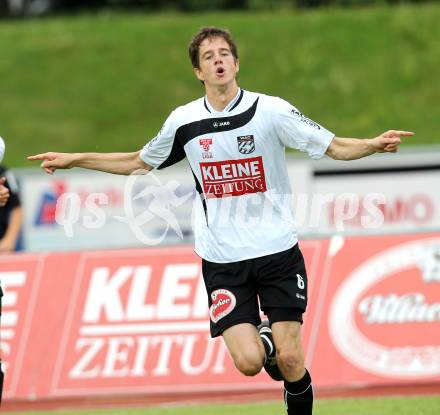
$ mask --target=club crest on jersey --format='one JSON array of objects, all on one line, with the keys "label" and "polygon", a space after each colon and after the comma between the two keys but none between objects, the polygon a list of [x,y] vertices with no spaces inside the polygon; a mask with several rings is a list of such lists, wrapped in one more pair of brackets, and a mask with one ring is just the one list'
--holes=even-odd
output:
[{"label": "club crest on jersey", "polygon": [[254,136],[252,135],[244,135],[246,136],[241,136],[237,137],[238,149],[240,153],[245,154],[249,154],[255,151],[255,147]]},{"label": "club crest on jersey", "polygon": [[209,151],[211,146],[213,142],[212,138],[201,138],[203,139],[199,139],[199,143],[202,148],[203,152],[202,153],[202,158],[204,159],[208,159],[213,157],[212,153]]}]

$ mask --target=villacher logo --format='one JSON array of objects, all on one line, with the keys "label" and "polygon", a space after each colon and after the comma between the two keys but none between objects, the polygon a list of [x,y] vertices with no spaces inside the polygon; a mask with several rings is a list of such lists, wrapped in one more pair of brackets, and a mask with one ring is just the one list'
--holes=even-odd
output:
[{"label": "villacher logo", "polygon": [[438,325],[440,321],[440,278],[436,256],[440,246],[440,238],[426,238],[400,244],[381,251],[361,264],[348,275],[335,293],[329,315],[329,330],[330,336],[337,350],[354,365],[372,374],[403,379],[425,378],[440,375],[440,354]]},{"label": "villacher logo", "polygon": [[218,162],[210,162],[200,163],[203,186],[206,197],[210,198],[214,197],[219,198],[226,195],[233,196],[263,192],[267,190],[262,157],[257,157],[238,160],[226,160]]},{"label": "villacher logo", "polygon": [[224,289],[218,289],[211,293],[212,304],[210,308],[210,317],[213,323],[217,323],[221,319],[233,311],[236,305],[236,299],[234,295],[231,291]]}]

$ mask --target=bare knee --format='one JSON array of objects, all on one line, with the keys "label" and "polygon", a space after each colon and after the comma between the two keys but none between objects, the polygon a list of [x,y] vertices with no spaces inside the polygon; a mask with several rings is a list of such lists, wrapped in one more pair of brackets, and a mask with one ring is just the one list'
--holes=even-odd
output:
[{"label": "bare knee", "polygon": [[237,369],[243,374],[247,376],[254,376],[258,374],[261,370],[263,365],[263,358],[258,354],[242,353],[234,357],[234,362]]},{"label": "bare knee", "polygon": [[304,359],[302,351],[297,349],[282,349],[277,351],[277,362],[281,370],[285,376],[287,380],[292,381],[297,380],[303,377],[305,368],[304,363]]},{"label": "bare knee", "polygon": [[272,331],[277,350],[277,362],[280,369],[283,374],[285,379],[291,382],[301,379],[304,375],[305,371],[304,362],[304,355],[301,342],[301,324],[296,321],[287,321],[283,322],[277,322],[272,325]]},{"label": "bare knee", "polygon": [[232,326],[223,332],[223,337],[237,369],[243,374],[247,376],[253,376],[259,373],[262,368],[265,354],[264,347],[255,326],[249,323],[243,323]]}]

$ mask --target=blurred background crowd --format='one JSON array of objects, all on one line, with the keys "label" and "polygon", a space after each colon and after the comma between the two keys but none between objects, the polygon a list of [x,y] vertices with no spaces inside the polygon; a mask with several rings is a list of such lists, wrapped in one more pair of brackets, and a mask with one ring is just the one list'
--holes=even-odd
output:
[{"label": "blurred background crowd", "polygon": [[212,0],[208,1],[202,0],[0,0],[0,13],[4,16],[29,16],[44,15],[55,12],[73,12],[86,9],[113,8],[150,11],[175,10],[187,12],[217,10],[266,10],[284,8],[308,8],[334,6],[362,6],[380,4],[424,3],[428,0]]}]

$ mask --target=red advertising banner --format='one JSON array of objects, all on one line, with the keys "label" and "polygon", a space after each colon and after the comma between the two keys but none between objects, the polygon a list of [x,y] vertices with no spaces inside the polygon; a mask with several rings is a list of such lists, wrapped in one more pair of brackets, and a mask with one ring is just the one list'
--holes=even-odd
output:
[{"label": "red advertising banner", "polygon": [[29,334],[36,303],[36,296],[42,276],[43,257],[29,256],[21,259],[19,265],[14,257],[7,257],[1,260],[0,277],[1,284],[4,294],[2,301],[1,332],[0,348],[3,368],[6,374],[4,390],[4,396],[15,396],[18,389],[24,362],[27,352],[27,344],[29,344]]},{"label": "red advertising banner", "polygon": [[[230,391],[280,388],[265,374],[244,378],[235,368],[221,339],[212,340],[209,335],[209,309],[201,272],[201,262],[190,247],[149,249],[4,256],[0,257],[0,278],[4,292],[1,328],[1,349],[3,365],[6,372],[5,399],[33,399],[101,395],[158,394],[175,392]],[[303,339],[307,362],[317,387],[332,387],[440,381],[440,234],[414,235],[304,241],[300,244],[307,263],[309,283],[309,304],[303,328]]]},{"label": "red advertising banner", "polygon": [[308,361],[321,386],[390,384],[440,381],[440,235],[432,235],[419,235],[353,238],[335,238],[330,241],[327,257],[329,272],[323,272],[320,283],[320,289],[325,292],[314,310],[308,310],[313,316],[312,330],[316,333],[307,346]]}]

